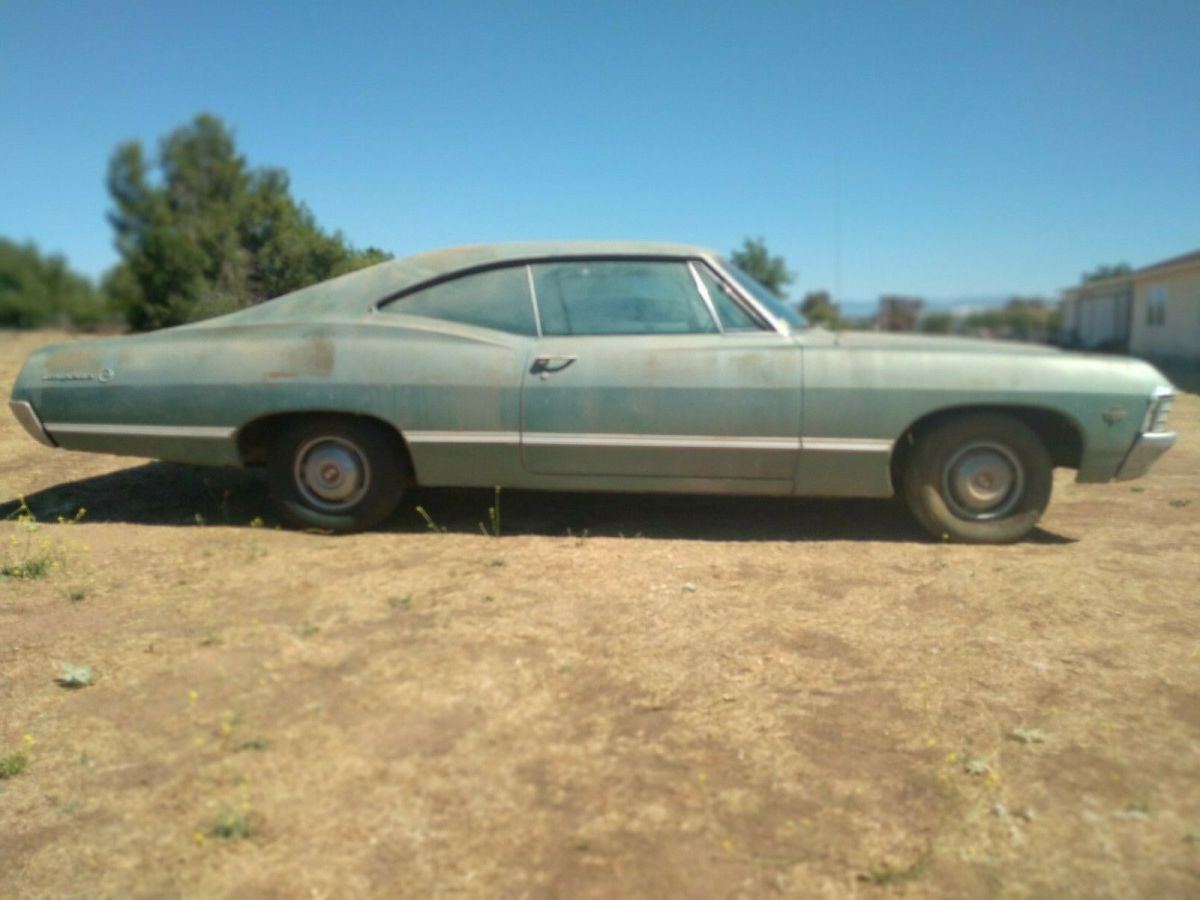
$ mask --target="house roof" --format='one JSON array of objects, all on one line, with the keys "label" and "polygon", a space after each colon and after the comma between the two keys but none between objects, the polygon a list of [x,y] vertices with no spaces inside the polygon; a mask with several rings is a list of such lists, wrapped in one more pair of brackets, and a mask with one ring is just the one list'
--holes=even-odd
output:
[{"label": "house roof", "polygon": [[1091,299],[1097,296],[1107,296],[1116,288],[1132,287],[1133,281],[1149,275],[1153,275],[1180,267],[1200,266],[1200,249],[1136,269],[1128,273],[1081,283],[1062,290],[1065,299]]},{"label": "house roof", "polygon": [[1140,268],[1133,273],[1136,276],[1155,273],[1164,270],[1181,266],[1194,265],[1200,265],[1200,250],[1191,252]]}]

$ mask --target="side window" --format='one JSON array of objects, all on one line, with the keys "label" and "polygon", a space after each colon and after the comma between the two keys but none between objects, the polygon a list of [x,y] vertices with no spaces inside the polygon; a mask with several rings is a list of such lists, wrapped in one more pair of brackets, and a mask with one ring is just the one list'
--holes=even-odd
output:
[{"label": "side window", "polygon": [[525,266],[513,266],[470,274],[436,284],[391,302],[380,308],[381,313],[413,315],[456,322],[523,335],[537,335]]},{"label": "side window", "polygon": [[697,289],[685,262],[612,260],[540,264],[533,267],[535,289],[543,335],[596,335],[713,333],[718,330]]},{"label": "side window", "polygon": [[1159,284],[1150,286],[1147,292],[1146,325],[1151,326],[1160,326],[1165,324],[1167,299],[1166,285]]},{"label": "side window", "polygon": [[715,277],[705,265],[695,263],[694,268],[717,313],[723,328],[727,331],[743,331],[766,330],[747,311],[738,304],[724,283]]}]

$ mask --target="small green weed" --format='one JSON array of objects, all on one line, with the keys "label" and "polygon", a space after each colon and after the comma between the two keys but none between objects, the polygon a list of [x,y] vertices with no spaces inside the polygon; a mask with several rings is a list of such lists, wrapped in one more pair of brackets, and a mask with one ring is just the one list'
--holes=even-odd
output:
[{"label": "small green weed", "polygon": [[219,814],[210,831],[211,836],[225,840],[240,840],[249,838],[251,834],[251,826],[246,813],[227,810]]},{"label": "small green weed", "polygon": [[395,609],[404,609],[406,610],[410,608],[412,599],[410,595],[403,596],[393,596],[388,599],[389,606]]},{"label": "small green weed", "polygon": [[78,603],[83,601],[87,596],[87,591],[83,588],[76,588],[68,591],[67,594],[67,599],[73,603]]},{"label": "small green weed", "polygon": [[1181,498],[1174,498],[1169,501],[1169,506],[1173,508],[1183,508],[1191,504],[1191,499]]},{"label": "small green weed", "polygon": [[911,865],[906,867],[896,867],[887,863],[883,863],[870,867],[866,872],[859,875],[857,880],[880,886],[896,885],[919,878],[923,875],[928,861],[928,851]]},{"label": "small green weed", "polygon": [[25,772],[28,767],[29,760],[25,754],[20,752],[16,752],[0,758],[0,779],[5,779],[12,778]]},{"label": "small green weed", "polygon": [[0,577],[24,580],[31,580],[43,577],[51,571],[52,561],[46,554],[33,557],[27,558],[19,562],[7,563],[0,567]]},{"label": "small green weed", "polygon": [[435,533],[445,533],[447,529],[437,525],[428,512],[421,506],[417,505],[414,510],[424,519],[428,531]]},{"label": "small green weed", "polygon": [[245,741],[239,744],[236,749],[239,751],[262,751],[267,749],[268,745],[268,741],[264,739],[259,738]]},{"label": "small green weed", "polygon": [[[489,507],[488,510],[491,536],[499,538],[501,534],[501,486],[494,486],[494,505]],[[481,531],[486,535],[489,533],[480,522]]]}]

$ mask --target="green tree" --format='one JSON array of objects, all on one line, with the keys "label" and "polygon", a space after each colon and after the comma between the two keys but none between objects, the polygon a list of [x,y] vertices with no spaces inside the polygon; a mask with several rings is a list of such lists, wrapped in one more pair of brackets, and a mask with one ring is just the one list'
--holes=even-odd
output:
[{"label": "green tree", "polygon": [[838,305],[833,303],[830,294],[823,290],[806,293],[800,305],[800,311],[811,325],[823,325],[830,328],[837,328],[843,325],[842,319]]},{"label": "green tree", "polygon": [[762,237],[756,239],[744,238],[742,248],[731,251],[731,259],[737,266],[781,299],[787,297],[787,286],[794,281],[794,273],[790,272],[783,257],[771,256]]},{"label": "green tree", "polygon": [[63,256],[56,254],[43,255],[32,242],[21,244],[0,237],[0,327],[37,327],[49,325],[92,327],[109,317],[104,298],[87,278],[71,270]]},{"label": "green tree", "polygon": [[1097,281],[1119,276],[1131,274],[1132,270],[1128,263],[1121,262],[1116,264],[1110,265],[1100,264],[1090,271],[1081,274],[1081,283],[1087,283]]},{"label": "green tree", "polygon": [[306,206],[292,198],[287,173],[279,168],[251,168],[236,147],[232,132],[215,116],[202,114],[162,139],[157,157],[152,165],[137,140],[119,144],[110,161],[106,183],[114,206],[109,215],[121,260],[104,284],[135,330],[159,328],[233,311],[390,257],[376,248],[356,252],[338,232],[323,232]]}]

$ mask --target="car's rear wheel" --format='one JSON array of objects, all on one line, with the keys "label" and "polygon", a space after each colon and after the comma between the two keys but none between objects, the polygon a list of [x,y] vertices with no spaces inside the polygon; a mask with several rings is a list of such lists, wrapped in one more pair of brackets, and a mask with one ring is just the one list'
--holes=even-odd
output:
[{"label": "car's rear wheel", "polygon": [[346,533],[368,529],[382,522],[395,510],[409,481],[404,464],[390,435],[382,426],[364,420],[323,417],[295,421],[273,441],[268,462],[268,469],[273,493],[285,519],[294,526]]},{"label": "car's rear wheel", "polygon": [[1022,539],[1033,529],[1050,501],[1053,465],[1050,456],[1039,436],[1024,423],[1008,415],[980,413],[959,417],[935,427],[918,438],[903,470],[903,493],[908,506],[919,523],[935,537],[969,543],[1009,543]]}]

